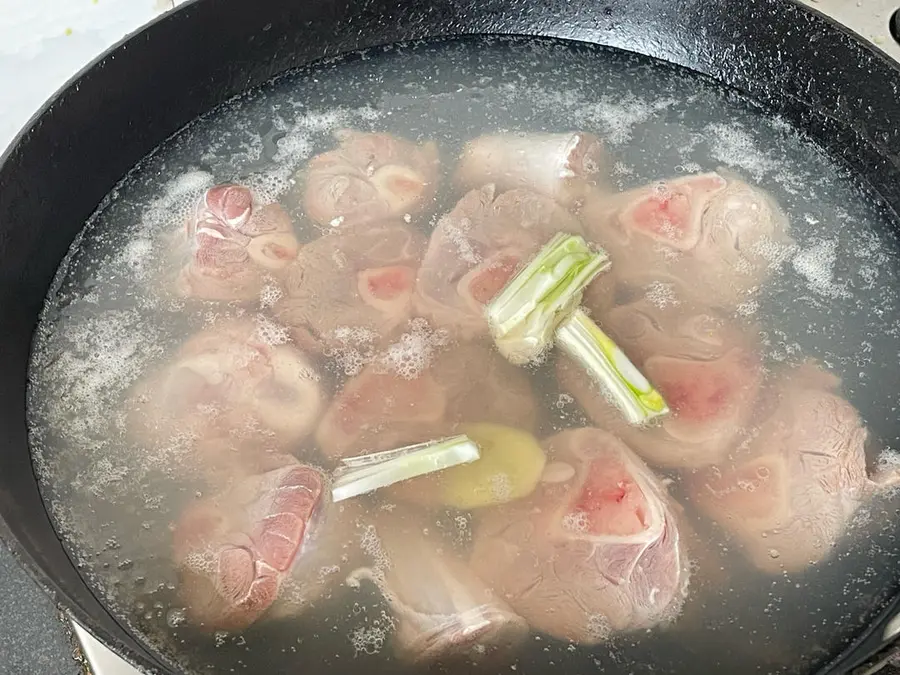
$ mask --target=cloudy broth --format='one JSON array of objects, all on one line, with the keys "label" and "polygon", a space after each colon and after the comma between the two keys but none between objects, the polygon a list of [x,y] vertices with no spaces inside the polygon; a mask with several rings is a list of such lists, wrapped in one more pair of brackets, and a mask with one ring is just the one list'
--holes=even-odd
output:
[{"label": "cloudy broth", "polygon": [[[374,49],[284,76],[190,124],[150,155],[108,196],[71,249],[45,305],[32,356],[29,407],[32,453],[44,496],[59,533],[80,571],[124,623],[188,672],[445,672],[474,672],[468,661],[411,665],[394,657],[396,614],[370,579],[354,577],[356,555],[391,557],[378,532],[378,517],[394,515],[463,561],[471,553],[476,516],[464,508],[401,508],[380,492],[336,505],[351,523],[346,540],[356,547],[318,565],[309,573],[336,581],[308,607],[264,615],[248,628],[200,631],[185,606],[172,556],[172,526],[187,508],[217,491],[202,477],[192,439],[175,437],[149,448],[126,433],[128,401],[135,383],[164,364],[189,336],[231,317],[253,322],[272,346],[292,341],[273,314],[283,292],[269,280],[249,303],[185,300],[167,289],[168,246],[205,191],[216,183],[238,182],[286,208],[301,246],[329,229],[311,225],[296,194],[296,175],[314,155],[335,148],[334,131],[383,132],[439,146],[441,179],[435,194],[408,224],[426,237],[462,195],[450,177],[463,144],[484,133],[588,131],[606,145],[608,184],[617,191],[700,172],[729,171],[768,192],[789,217],[793,241],[758,294],[736,306],[735,317],[758,326],[765,372],[810,356],[842,378],[841,393],[858,409],[869,430],[868,468],[890,466],[898,447],[897,403],[882,383],[900,381],[900,261],[893,229],[898,224],[866,186],[788,124],[694,75],[624,53],[550,41],[474,40]],[[692,508],[679,470],[660,469],[674,499],[684,505],[683,519],[713,550],[706,563],[686,544],[694,568],[682,613],[660,627],[616,634],[589,647],[533,630],[509,657],[479,665],[482,672],[659,672],[806,673],[824,664],[855,636],[897,590],[896,498],[889,490],[863,502],[830,556],[801,572],[762,573],[750,563],[736,540]],[[538,439],[590,422],[576,400],[557,384],[552,361],[525,370],[537,396]],[[371,359],[366,341],[348,320],[345,343],[313,358],[325,397],[330,398]],[[420,369],[457,338],[420,319],[400,326],[392,358],[406,369]],[[326,469],[332,466],[311,436],[291,447],[298,460]],[[775,567],[783,552],[771,547]]]}]

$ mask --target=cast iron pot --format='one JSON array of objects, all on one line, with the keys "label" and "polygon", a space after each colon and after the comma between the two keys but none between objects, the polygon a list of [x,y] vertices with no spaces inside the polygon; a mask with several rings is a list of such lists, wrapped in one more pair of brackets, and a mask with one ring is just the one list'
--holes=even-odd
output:
[{"label": "cast iron pot", "polygon": [[[83,580],[63,548],[44,507],[32,467],[26,428],[26,374],[33,331],[52,277],[78,231],[115,183],[139,160],[182,126],[229,98],[284,71],[339,53],[403,40],[469,34],[539,35],[603,44],[661,59],[699,72],[748,94],[804,130],[833,156],[845,161],[870,183],[895,213],[900,212],[900,67],[828,18],[784,0],[318,0],[311,2],[273,0],[194,0],[119,44],[64,87],[30,123],[3,158],[0,168],[0,364],[0,534],[31,574],[78,621],[102,641],[135,664],[164,674],[170,672],[156,655],[115,621]],[[900,607],[898,597],[848,651],[837,655],[823,672],[844,673],[885,647],[891,619]]]}]

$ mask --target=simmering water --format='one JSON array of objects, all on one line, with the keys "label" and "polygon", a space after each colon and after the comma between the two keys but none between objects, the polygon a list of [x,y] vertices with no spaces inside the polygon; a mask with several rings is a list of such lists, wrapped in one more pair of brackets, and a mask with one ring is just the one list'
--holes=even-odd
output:
[{"label": "simmering water", "polygon": [[[30,423],[33,458],[56,528],[81,572],[125,624],[190,672],[403,672],[390,647],[395,619],[372,583],[337,583],[327,600],[287,617],[265,616],[246,630],[198,631],[178,594],[178,577],[171,559],[172,526],[187,506],[209,495],[190,437],[150,450],[125,434],[126,399],[137,380],[167,361],[188,335],[225,317],[245,317],[258,323],[271,345],[289,339],[270,314],[281,293],[276,283],[266,285],[257,301],[246,304],[186,301],[174,297],[161,282],[171,264],[166,248],[205,190],[217,183],[236,181],[289,208],[301,243],[320,236],[291,195],[295,174],[312,156],[334,148],[333,131],[345,128],[384,132],[439,144],[443,181],[435,197],[411,224],[427,234],[460,197],[448,178],[464,142],[484,133],[592,131],[607,143],[610,182],[619,190],[684,174],[727,169],[769,192],[788,214],[796,246],[782,252],[783,260],[761,293],[737,312],[760,323],[767,366],[813,356],[843,378],[842,392],[859,410],[870,431],[869,465],[900,463],[897,399],[891,387],[900,380],[900,260],[893,231],[898,224],[865,186],[789,125],[697,76],[620,52],[556,42],[490,39],[375,49],[290,74],[221,107],[178,133],[137,166],[106,199],[73,246],[50,293],[35,341],[31,370]],[[686,522],[710,535],[727,574],[722,582],[711,580],[701,564],[692,578],[683,615],[664,628],[614,635],[596,646],[582,646],[533,632],[507,664],[484,666],[486,672],[803,673],[823,664],[859,633],[898,588],[897,500],[890,493],[865,503],[831,557],[802,573],[762,574],[749,565],[737,544],[687,506]],[[587,422],[574,397],[558,389],[551,367],[543,367],[531,376],[542,411],[540,438]],[[426,363],[447,337],[425,322],[410,325],[391,353],[401,375]],[[421,511],[425,528],[450,550],[467,555],[474,519],[467,511]],[[345,348],[331,350],[317,362],[335,392],[364,360],[366,336],[347,325]],[[363,514],[356,521],[360,549],[379,552],[379,539]],[[294,451],[302,460],[325,466],[310,438]],[[339,560],[316,571],[343,579],[354,571]],[[674,498],[684,502],[677,472],[669,471]],[[377,494],[363,502],[389,508]]]}]

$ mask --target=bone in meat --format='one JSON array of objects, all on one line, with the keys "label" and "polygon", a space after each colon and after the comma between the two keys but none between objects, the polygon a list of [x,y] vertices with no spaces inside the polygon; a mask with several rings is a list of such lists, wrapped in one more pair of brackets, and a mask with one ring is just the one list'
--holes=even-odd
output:
[{"label": "bone in meat", "polygon": [[555,462],[569,464],[574,470],[568,479],[544,483],[529,499],[485,512],[477,527],[471,561],[474,571],[535,628],[561,639],[588,645],[602,641],[613,632],[646,629],[675,618],[685,594],[688,580],[687,561],[673,508],[659,479],[621,441],[599,429],[585,428],[559,433],[546,441],[547,454]]},{"label": "bone in meat", "polygon": [[493,184],[469,192],[458,202],[452,211],[441,218],[431,237],[417,278],[414,305],[418,313],[454,334],[467,338],[488,334],[488,329],[483,309],[500,291],[519,268],[558,232],[581,234],[581,227],[575,218],[549,198],[527,190],[517,189],[501,193]]}]

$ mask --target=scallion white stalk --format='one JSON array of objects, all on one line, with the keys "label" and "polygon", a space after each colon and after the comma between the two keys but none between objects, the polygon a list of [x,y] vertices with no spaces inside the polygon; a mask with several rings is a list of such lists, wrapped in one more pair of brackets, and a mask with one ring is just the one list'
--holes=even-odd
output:
[{"label": "scallion white stalk", "polygon": [[562,322],[556,333],[557,344],[585,370],[623,414],[629,423],[636,425],[644,424],[656,417],[667,414],[669,409],[662,396],[633,364],[619,347],[587,315],[582,309],[578,309]]},{"label": "scallion white stalk", "polygon": [[558,325],[580,305],[583,289],[601,272],[609,266],[609,258],[602,249],[592,249],[581,236],[557,233],[526,266],[511,279],[500,293],[487,307],[486,314],[492,336],[501,354],[513,363],[521,365],[535,361],[552,343]]},{"label": "scallion white stalk", "polygon": [[453,437],[404,447],[379,453],[344,459],[341,466],[334,473],[332,486],[332,498],[335,503],[407,480],[480,459],[480,448],[464,434]]}]

